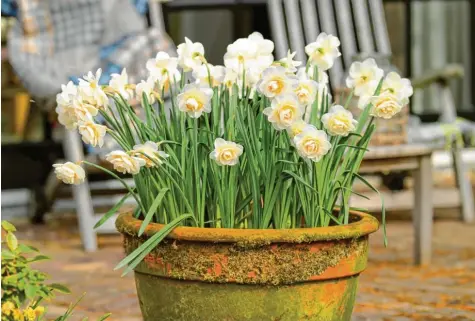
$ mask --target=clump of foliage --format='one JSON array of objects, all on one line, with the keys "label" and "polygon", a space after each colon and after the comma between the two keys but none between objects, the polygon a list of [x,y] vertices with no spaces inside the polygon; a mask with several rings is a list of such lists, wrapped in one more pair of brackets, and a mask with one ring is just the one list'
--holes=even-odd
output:
[{"label": "clump of foliage", "polygon": [[[1,321],[40,321],[45,320],[46,309],[43,303],[54,298],[56,292],[65,293],[70,293],[70,290],[62,284],[54,283],[47,283],[48,279],[48,275],[42,271],[32,268],[31,264],[38,261],[49,260],[49,257],[41,254],[38,249],[32,246],[24,244],[19,244],[17,239],[14,233],[16,230],[15,226],[5,220],[0,223],[2,227],[1,272],[1,291],[2,289],[1,299],[2,303],[1,308]],[[70,305],[63,315],[55,319],[55,321],[66,321],[72,314],[73,310],[82,298],[82,297],[75,303]],[[101,321],[107,319],[110,314],[106,314],[98,320]]]}]

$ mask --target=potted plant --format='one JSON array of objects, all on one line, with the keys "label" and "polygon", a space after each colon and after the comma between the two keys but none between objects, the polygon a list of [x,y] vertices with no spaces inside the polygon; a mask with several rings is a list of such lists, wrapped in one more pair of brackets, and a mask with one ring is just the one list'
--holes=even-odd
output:
[{"label": "potted plant", "polygon": [[[85,161],[86,165],[99,167],[124,183],[129,192],[97,225],[102,223],[118,210],[127,196],[135,198],[138,207],[133,211],[121,213],[116,222],[117,229],[124,235],[124,245],[127,256],[118,266],[128,272],[134,270],[140,305],[145,320],[350,320],[356,292],[358,276],[366,267],[369,234],[377,230],[378,220],[349,206],[354,181],[358,180],[374,188],[357,173],[375,126],[374,117],[390,118],[401,110],[412,93],[411,83],[395,74],[384,76],[373,60],[353,63],[346,83],[359,98],[362,112],[358,120],[343,106],[334,105],[328,91],[326,71],[340,55],[338,38],[323,33],[304,49],[309,58],[305,67],[293,59],[294,53],[276,62],[272,56],[273,43],[256,33],[228,45],[223,67],[207,63],[202,45],[189,40],[178,46],[178,59],[161,52],[146,64],[151,76],[137,85],[128,84],[126,71],[113,75],[109,86],[99,86],[100,69],[96,74],[89,73],[76,85],[69,83],[58,96],[59,121],[71,130],[79,130],[85,143],[101,146],[105,134],[112,136],[122,148],[105,156],[115,171],[132,174],[136,185],[130,188],[113,171]],[[66,183],[79,184],[85,178],[81,164],[66,163],[54,165],[58,177]],[[93,119],[100,114],[106,121],[105,125],[97,124]],[[140,107],[133,107],[131,101],[134,97],[140,101]]]}]

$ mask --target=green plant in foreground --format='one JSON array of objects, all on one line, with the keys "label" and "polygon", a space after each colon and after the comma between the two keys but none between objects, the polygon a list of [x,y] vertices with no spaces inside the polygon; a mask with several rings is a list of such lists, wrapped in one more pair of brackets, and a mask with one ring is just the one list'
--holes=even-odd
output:
[{"label": "green plant in foreground", "polygon": [[[230,45],[224,59],[225,67],[207,64],[202,45],[188,40],[178,47],[179,57],[175,58],[161,52],[146,64],[151,76],[137,85],[129,84],[126,71],[113,75],[108,86],[99,86],[101,69],[95,75],[90,72],[76,85],[68,83],[57,97],[59,121],[70,130],[78,130],[85,143],[101,147],[106,134],[110,135],[122,149],[110,153],[105,157],[116,171],[133,175],[135,187],[130,187],[112,171],[85,161],[81,163],[99,168],[122,182],[129,193],[95,225],[100,226],[117,211],[127,198],[133,197],[138,204],[133,216],[144,220],[139,231],[140,236],[151,221],[167,225],[119,264],[118,268],[128,265],[125,273],[132,270],[172,229],[179,225],[207,228],[231,228],[276,229],[299,228],[304,221],[306,228],[348,224],[350,220],[349,198],[352,194],[364,197],[351,189],[357,179],[376,191],[358,172],[375,127],[374,117],[390,119],[407,104],[413,90],[409,82],[395,73],[384,74],[373,59],[353,63],[347,85],[351,94],[344,106],[334,104],[328,92],[328,77],[325,72],[339,55],[337,38],[323,33],[305,49],[309,59],[307,65],[296,72],[300,62],[293,60],[294,53],[276,62],[272,56],[273,43],[255,33]],[[57,177],[68,184],[79,184],[86,178],[81,164],[54,164]],[[347,107],[353,95],[359,96],[360,117],[356,120]],[[94,117],[101,115],[106,125],[96,123]],[[131,98],[139,100],[141,107],[133,108]],[[161,98],[169,94],[170,107]],[[383,227],[385,214],[382,201]]]},{"label": "green plant in foreground", "polygon": [[[55,292],[70,293],[69,289],[63,285],[56,283],[46,283],[49,277],[44,273],[31,267],[32,263],[50,259],[46,256],[41,254],[35,247],[19,243],[14,233],[16,230],[15,226],[5,220],[1,222],[3,235],[1,255],[1,271],[2,275],[1,284],[2,293],[1,302],[1,321],[43,321],[46,312],[43,303],[45,301],[49,301],[54,298]],[[71,305],[63,315],[55,319],[55,321],[66,321],[72,314],[73,309],[82,298],[82,296],[76,303]],[[99,321],[105,320],[110,314],[100,317]]]}]

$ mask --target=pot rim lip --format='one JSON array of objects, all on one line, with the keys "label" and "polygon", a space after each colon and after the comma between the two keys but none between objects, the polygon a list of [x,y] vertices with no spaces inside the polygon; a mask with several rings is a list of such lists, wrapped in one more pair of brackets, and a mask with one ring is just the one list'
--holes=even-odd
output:
[{"label": "pot rim lip", "polygon": [[[357,216],[358,220],[346,225],[310,228],[278,229],[246,229],[212,228],[188,227],[180,226],[171,231],[165,238],[184,241],[235,243],[247,242],[266,243],[297,243],[319,241],[328,241],[358,238],[372,233],[378,230],[379,226],[379,222],[376,218],[369,214],[353,210],[349,212],[353,217]],[[138,237],[138,231],[143,221],[133,217],[131,210],[120,213],[116,220],[116,226],[119,232],[132,236]],[[157,223],[149,223],[142,236],[150,237],[162,229],[165,225]]]}]

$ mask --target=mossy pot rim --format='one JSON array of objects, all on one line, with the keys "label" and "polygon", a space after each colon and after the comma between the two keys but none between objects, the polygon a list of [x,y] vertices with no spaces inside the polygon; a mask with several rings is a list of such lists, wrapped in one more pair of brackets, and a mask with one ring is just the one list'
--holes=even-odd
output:
[{"label": "mossy pot rim", "polygon": [[[357,238],[368,235],[378,230],[379,226],[378,220],[370,214],[352,210],[350,212],[353,222],[344,225],[310,228],[278,229],[242,229],[220,228],[211,228],[191,227],[181,226],[177,227],[166,236],[167,239],[186,241],[237,243],[243,243],[258,241],[269,243],[297,243],[319,241],[328,241]],[[133,236],[139,237],[138,232],[143,221],[133,217],[131,210],[120,213],[116,220],[116,227],[119,232]],[[166,225],[157,223],[149,223],[141,236],[150,237],[162,229]]]}]

